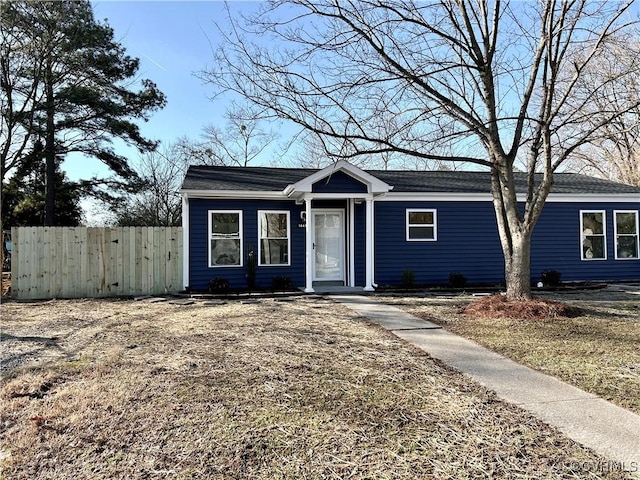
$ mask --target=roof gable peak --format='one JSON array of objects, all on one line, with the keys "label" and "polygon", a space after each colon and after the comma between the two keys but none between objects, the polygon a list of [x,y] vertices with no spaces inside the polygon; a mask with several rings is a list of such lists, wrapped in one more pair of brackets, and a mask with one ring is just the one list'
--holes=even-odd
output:
[{"label": "roof gable peak", "polygon": [[314,184],[338,172],[342,172],[367,186],[368,193],[375,194],[380,194],[389,192],[393,187],[371,174],[359,168],[344,160],[341,160],[311,174],[295,183],[288,185],[283,192],[288,196],[298,196],[312,192]]}]

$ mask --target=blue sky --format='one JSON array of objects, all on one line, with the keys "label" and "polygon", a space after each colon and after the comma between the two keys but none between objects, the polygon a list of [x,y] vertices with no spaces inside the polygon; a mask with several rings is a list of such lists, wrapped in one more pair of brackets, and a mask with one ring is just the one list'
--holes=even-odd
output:
[{"label": "blue sky", "polygon": [[[168,104],[163,110],[153,113],[148,123],[140,123],[143,136],[167,143],[184,136],[196,139],[206,125],[221,123],[226,106],[223,99],[210,100],[213,90],[193,74],[204,69],[213,62],[213,49],[221,42],[215,22],[226,24],[225,4],[221,1],[168,1],[92,0],[95,18],[106,21],[114,30],[115,39],[125,47],[129,55],[140,59],[140,78],[150,78],[167,97]],[[65,162],[64,167],[71,179],[86,178],[96,175],[110,176],[108,169],[97,160],[78,156],[71,156]],[[229,5],[233,12],[245,12],[257,9],[262,3],[233,1]],[[138,157],[137,149],[116,149],[127,156],[134,165]],[[634,16],[639,11],[640,4],[637,0],[633,7]]]},{"label": "blue sky", "polygon": [[[205,125],[220,122],[226,106],[221,101],[213,102],[209,99],[213,91],[193,74],[211,64],[213,55],[212,50],[219,41],[217,30],[213,22],[225,20],[224,3],[217,1],[132,1],[92,0],[95,18],[100,21],[105,20],[114,30],[114,38],[124,46],[129,55],[140,59],[139,77],[154,81],[167,98],[167,105],[163,110],[153,113],[148,123],[140,123],[142,132],[146,137],[167,142],[183,136],[197,138]],[[97,160],[76,156],[65,161],[65,169],[71,179],[86,178],[95,174],[108,175],[109,170]],[[258,2],[235,2],[230,5],[235,11],[257,9]],[[133,162],[138,157],[137,150],[118,147],[118,152],[127,154]]]}]

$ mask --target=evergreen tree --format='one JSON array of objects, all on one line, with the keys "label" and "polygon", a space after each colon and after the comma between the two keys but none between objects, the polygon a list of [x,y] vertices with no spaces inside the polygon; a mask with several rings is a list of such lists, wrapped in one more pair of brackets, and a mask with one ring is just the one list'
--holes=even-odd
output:
[{"label": "evergreen tree", "polygon": [[[13,176],[6,184],[3,190],[4,199],[2,216],[6,227],[44,225],[45,203],[45,191],[46,167],[42,157],[43,149],[41,144],[37,144],[33,152],[27,155]],[[57,157],[55,165],[54,176],[56,194],[55,203],[56,216],[54,226],[75,226],[80,225],[82,218],[82,210],[80,202],[82,192],[79,184],[68,180],[65,174],[60,168],[61,159]]]},{"label": "evergreen tree", "polygon": [[165,105],[165,97],[150,80],[136,80],[140,60],[127,56],[124,47],[114,41],[112,28],[95,20],[89,0],[46,2],[22,0],[4,2],[0,5],[1,51],[1,80],[2,131],[0,137],[6,146],[1,152],[3,184],[9,170],[20,165],[26,157],[22,155],[25,145],[33,145],[42,138],[46,163],[46,190],[45,225],[55,224],[56,160],[74,151],[104,162],[115,175],[108,179],[93,178],[84,182],[85,187],[91,187],[94,194],[106,195],[105,186],[132,192],[141,187],[141,181],[124,156],[115,153],[112,141],[117,138],[143,152],[153,151],[156,143],[142,136],[134,119],[147,120],[149,113]]}]

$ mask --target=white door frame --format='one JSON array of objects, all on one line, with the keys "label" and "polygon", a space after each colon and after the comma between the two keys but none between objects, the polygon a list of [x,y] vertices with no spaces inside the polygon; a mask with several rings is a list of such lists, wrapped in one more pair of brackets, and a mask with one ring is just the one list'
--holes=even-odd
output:
[{"label": "white door frame", "polygon": [[[311,220],[310,224],[311,228],[311,234],[313,258],[312,262],[313,274],[313,281],[320,281],[324,280],[331,281],[341,281],[345,282],[346,276],[346,267],[345,263],[346,259],[346,245],[345,222],[345,209],[335,208],[323,208],[315,209],[315,208],[311,210]],[[315,248],[316,240],[315,217],[316,214],[339,214],[341,226],[340,229],[340,277],[334,279],[318,278],[316,271],[316,263]]]}]

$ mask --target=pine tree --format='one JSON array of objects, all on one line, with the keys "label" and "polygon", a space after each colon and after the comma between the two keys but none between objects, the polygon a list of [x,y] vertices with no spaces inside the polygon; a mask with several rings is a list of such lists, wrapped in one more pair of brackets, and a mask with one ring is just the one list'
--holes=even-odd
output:
[{"label": "pine tree", "polygon": [[[46,167],[43,161],[43,146],[37,143],[35,148],[24,160],[13,176],[6,184],[3,190],[4,199],[2,216],[7,227],[22,226],[35,226],[44,224]],[[55,207],[56,213],[54,226],[75,226],[80,225],[82,218],[82,209],[80,203],[82,193],[80,184],[69,180],[60,168],[61,160],[58,156],[55,163],[54,176],[56,196],[55,201]]]},{"label": "pine tree", "polygon": [[[140,180],[124,156],[115,153],[112,141],[117,138],[143,152],[153,151],[157,143],[142,137],[135,119],[147,120],[149,114],[165,105],[165,97],[150,80],[136,80],[140,60],[127,56],[123,46],[114,41],[113,31],[107,24],[96,21],[89,0],[46,2],[20,0],[4,2],[0,6],[2,53],[6,59],[1,62],[3,128],[13,126],[12,130],[3,131],[1,138],[11,145],[34,145],[39,141],[43,142],[46,162],[46,192],[45,225],[55,224],[55,182],[57,160],[72,152],[79,152],[105,163],[116,176],[109,179],[92,179],[84,183],[93,187],[96,192],[106,185],[130,191],[140,187]],[[2,181],[10,168],[18,166],[25,158],[18,149],[2,151]]]}]

